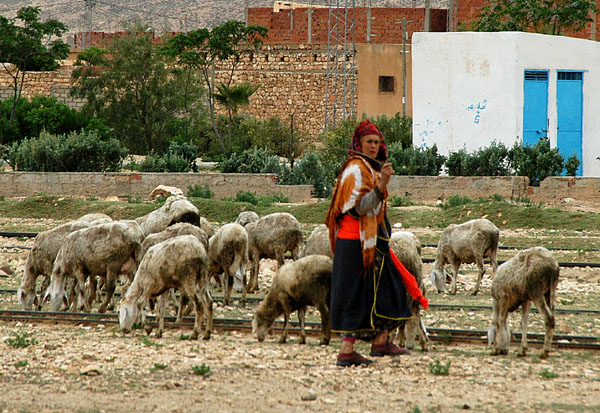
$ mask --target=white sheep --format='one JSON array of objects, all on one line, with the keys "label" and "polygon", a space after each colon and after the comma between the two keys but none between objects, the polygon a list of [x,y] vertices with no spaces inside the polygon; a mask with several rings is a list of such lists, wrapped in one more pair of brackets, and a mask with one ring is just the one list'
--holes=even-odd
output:
[{"label": "white sheep", "polygon": [[198,209],[188,200],[183,195],[169,197],[161,207],[141,217],[136,218],[135,221],[141,226],[145,236],[154,233],[162,231],[169,226],[179,222],[187,222],[195,225],[200,226],[200,217]]},{"label": "white sheep", "polygon": [[224,274],[222,282],[224,286],[224,304],[229,305],[231,293],[234,281],[234,277],[241,278],[242,298],[242,302],[246,302],[247,289],[246,274],[245,266],[248,260],[248,235],[244,228],[240,225],[235,223],[230,223],[221,227],[209,240],[208,256],[209,268],[209,278],[216,277],[223,272]]},{"label": "white sheep", "polygon": [[170,238],[181,235],[195,235],[207,250],[208,246],[208,238],[206,233],[198,226],[185,222],[181,222],[170,226],[160,232],[151,234],[145,237],[142,243],[142,257],[150,247]]},{"label": "white sheep", "polygon": [[305,344],[306,338],[304,320],[307,306],[315,306],[321,314],[321,321],[322,335],[320,344],[329,344],[331,331],[330,324],[329,305],[333,262],[331,258],[323,255],[310,255],[293,262],[289,262],[280,267],[273,279],[272,285],[268,293],[255,312],[252,322],[252,331],[259,341],[263,341],[277,317],[284,314],[284,325],[282,334],[279,341],[285,344],[287,337],[288,321],[291,313],[297,310],[300,324],[300,343]]},{"label": "white sheep", "polygon": [[526,356],[527,348],[527,335],[528,315],[532,301],[535,302],[538,312],[542,314],[545,322],[545,334],[544,345],[541,357],[546,359],[550,351],[555,324],[554,309],[554,304],[559,275],[559,264],[549,251],[542,247],[534,247],[519,252],[509,260],[499,266],[491,286],[491,294],[493,298],[493,312],[492,323],[488,332],[488,341],[490,345],[494,345],[492,355],[508,354],[511,335],[508,324],[508,313],[515,311],[520,305],[522,314],[521,323],[522,332],[521,347],[518,355]]},{"label": "white sheep", "polygon": [[199,226],[205,233],[209,240],[214,234],[215,230],[212,225],[206,218],[200,216],[199,221]]},{"label": "white sheep", "polygon": [[[105,312],[111,302],[118,274],[124,274],[127,278],[132,279],[138,266],[141,255],[141,245],[139,241],[139,233],[130,224],[121,222],[112,222],[93,226],[75,231],[66,236],[56,257],[53,267],[50,286],[46,295],[51,298],[52,311],[58,311],[63,299],[67,299],[65,291],[65,283],[69,276],[77,280],[77,288],[80,295],[86,296],[82,304],[86,311],[90,311],[93,298],[91,294],[96,291],[96,277],[105,278],[106,290],[104,300],[97,311]],[[85,294],[86,281],[90,282],[90,287]]]},{"label": "white sheep", "polygon": [[[208,288],[208,266],[206,250],[200,241],[194,235],[181,235],[164,241],[151,247],[144,256],[141,261],[132,284],[121,301],[119,311],[119,318],[120,328],[125,332],[129,332],[140,314],[144,317],[142,307],[147,300],[153,297],[160,297],[158,316],[158,329],[155,334],[158,338],[162,337],[164,329],[164,318],[167,295],[172,288],[180,289],[182,294],[192,298],[195,306],[196,314],[192,339],[198,339],[204,312],[206,316],[204,339],[210,339],[213,323],[213,315],[212,300]],[[145,329],[149,333],[151,329]]]},{"label": "white sheep", "polygon": [[284,258],[287,251],[291,252],[293,261],[298,258],[299,249],[303,242],[303,235],[301,230],[301,226],[294,216],[288,213],[275,213],[264,216],[255,222],[248,223],[245,228],[248,234],[249,248],[249,257],[251,265],[248,292],[254,292],[258,290],[258,275],[260,260],[263,258],[269,258],[276,259],[279,268],[285,263]]},{"label": "white sheep", "polygon": [[[406,231],[399,231],[391,234],[389,245],[399,260],[414,277],[421,291],[424,296],[425,290],[423,282],[421,252],[421,244],[419,240],[412,232]],[[421,305],[410,296],[407,291],[407,298],[410,305],[412,316],[406,323],[397,330],[398,345],[411,349],[415,346],[415,337],[418,337],[421,348],[424,352],[427,349],[428,335],[420,313],[421,309]]]},{"label": "white sheep", "polygon": [[484,263],[484,258],[489,256],[494,274],[498,266],[497,255],[499,240],[499,230],[493,223],[486,219],[474,219],[461,224],[451,224],[443,231],[438,244],[437,253],[430,276],[432,284],[436,286],[438,293],[445,292],[445,281],[444,266],[449,263],[452,269],[451,276],[451,287],[450,294],[456,294],[456,284],[458,271],[461,263],[476,263],[479,271],[477,281],[471,295],[475,295],[479,292],[481,280],[485,272]]},{"label": "white sheep", "polygon": [[326,255],[333,259],[333,251],[331,250],[331,246],[329,238],[329,231],[326,225],[320,224],[314,228],[309,237],[307,238],[305,246],[300,256],[303,257],[311,255]]},{"label": "white sheep", "polygon": [[[25,310],[30,310],[33,304],[38,311],[41,308],[44,295],[50,282],[53,264],[57,254],[66,236],[74,231],[88,227],[92,225],[112,221],[108,215],[102,214],[88,214],[81,217],[77,220],[60,225],[50,230],[39,233],[36,237],[25,264],[24,271],[20,286],[17,292],[18,299],[23,305]],[[41,296],[38,298],[35,292],[36,283],[38,276],[44,276],[41,288]]]}]

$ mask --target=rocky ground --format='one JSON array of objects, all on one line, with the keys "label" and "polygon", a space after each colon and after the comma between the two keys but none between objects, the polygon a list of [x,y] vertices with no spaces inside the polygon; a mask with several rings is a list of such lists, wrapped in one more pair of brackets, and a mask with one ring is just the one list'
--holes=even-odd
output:
[{"label": "rocky ground", "polygon": [[[339,368],[334,365],[340,341],[336,337],[329,346],[318,346],[318,337],[309,337],[307,345],[300,345],[295,334],[287,344],[278,344],[278,336],[268,336],[264,343],[259,343],[247,332],[215,332],[209,341],[193,341],[182,339],[186,330],[170,328],[160,340],[138,330],[126,336],[113,324],[94,327],[57,324],[28,324],[0,321],[0,412],[229,412],[236,411],[295,412],[314,411],[337,412],[444,412],[466,410],[482,412],[531,411],[600,411],[600,353],[594,351],[555,349],[546,361],[538,357],[540,348],[531,348],[528,357],[517,357],[514,343],[508,356],[491,356],[487,345],[430,343],[427,352],[416,349],[406,356],[379,359],[369,368]],[[600,292],[600,270],[587,269],[564,269],[561,273],[558,306],[598,307]],[[432,309],[423,313],[428,327],[487,329],[490,314],[482,311],[446,312]],[[469,293],[474,281],[472,268],[459,276],[459,294],[453,297],[435,294],[428,279],[426,284],[431,303],[458,302],[490,304],[489,279],[484,279],[480,296],[472,297]],[[593,314],[586,316],[557,315],[557,334],[600,335],[600,320]],[[17,288],[27,251],[3,248],[3,258],[16,272],[0,279],[0,288]],[[215,316],[250,317],[253,307],[241,309],[235,301],[229,308],[216,303]],[[262,294],[266,291],[274,270],[274,262],[264,261],[261,267]],[[14,295],[2,294],[0,298],[0,308],[18,308]],[[541,332],[543,323],[539,314],[531,314],[530,331]],[[0,246],[31,245],[31,240],[1,239]],[[519,331],[519,315],[510,318],[512,330]],[[365,355],[369,352],[368,343],[359,343],[358,350]]]}]

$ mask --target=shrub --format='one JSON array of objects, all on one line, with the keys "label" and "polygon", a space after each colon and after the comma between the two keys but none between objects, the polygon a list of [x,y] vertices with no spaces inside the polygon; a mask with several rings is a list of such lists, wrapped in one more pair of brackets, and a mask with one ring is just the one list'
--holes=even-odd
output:
[{"label": "shrub", "polygon": [[292,185],[313,185],[314,189],[314,196],[320,198],[324,198],[330,195],[334,184],[335,175],[325,169],[316,153],[312,152],[306,154],[298,161],[293,169],[286,167],[282,167],[283,171],[279,179],[279,184]]},{"label": "shrub", "polygon": [[437,359],[435,359],[434,362],[430,363],[429,366],[430,373],[434,374],[435,375],[442,375],[446,376],[449,375],[449,370],[451,363],[451,361],[446,362],[448,363],[443,364]]},{"label": "shrub", "polygon": [[413,146],[403,148],[400,143],[394,143],[388,146],[388,160],[392,165],[397,175],[410,175],[433,176],[438,176],[443,165],[446,159],[443,155],[438,154],[438,150],[435,144],[430,148],[415,147]]},{"label": "shrub", "polygon": [[276,156],[270,151],[266,149],[255,148],[246,150],[240,153],[233,153],[227,158],[218,163],[218,169],[224,173],[269,173],[280,174],[282,170],[278,157]]},{"label": "shrub", "polygon": [[210,367],[208,366],[204,363],[201,364],[203,365],[199,366],[196,365],[192,367],[193,374],[198,375],[200,375],[204,377],[208,377],[212,374],[211,371]]},{"label": "shrub", "polygon": [[208,199],[212,198],[214,196],[214,192],[209,188],[208,184],[201,186],[197,184],[193,185],[189,185],[188,187],[188,191],[186,195],[188,197],[194,197]]},{"label": "shrub", "polygon": [[567,160],[565,164],[566,175],[569,176],[576,176],[578,167],[579,167],[580,163],[580,162],[575,153],[573,153]]},{"label": "shrub", "polygon": [[34,338],[30,338],[29,334],[25,332],[25,333],[21,334],[17,333],[13,333],[14,338],[9,338],[5,339],[5,343],[9,346],[15,348],[25,348],[37,344],[37,340]]},{"label": "shrub", "polygon": [[72,132],[67,135],[54,135],[44,132],[37,138],[25,139],[19,143],[15,142],[6,153],[7,161],[14,170],[27,171],[56,172],[111,172],[120,170],[120,165],[126,154],[126,149],[121,147],[120,143],[115,139],[101,140],[95,132],[82,132]]},{"label": "shrub", "polygon": [[198,153],[198,147],[194,144],[171,142],[167,153],[160,155],[152,151],[139,163],[134,161],[129,164],[130,169],[142,172],[188,172],[192,171],[197,172],[198,170],[195,160]]},{"label": "shrub", "polygon": [[475,201],[468,197],[464,196],[457,195],[453,195],[444,203],[440,205],[444,209],[462,205],[475,203]]},{"label": "shrub", "polygon": [[474,152],[469,154],[464,148],[456,152],[450,152],[446,164],[449,176],[506,176],[511,175],[509,159],[509,151],[503,143],[498,143],[493,140],[489,147],[481,148]]},{"label": "shrub", "polygon": [[513,170],[516,172],[516,175],[529,177],[529,183],[533,186],[539,186],[540,182],[549,176],[557,176],[561,174],[564,168],[564,158],[560,153],[558,148],[551,149],[549,140],[546,138],[542,138],[533,146],[527,145],[523,146],[517,141],[513,146],[508,156]]}]

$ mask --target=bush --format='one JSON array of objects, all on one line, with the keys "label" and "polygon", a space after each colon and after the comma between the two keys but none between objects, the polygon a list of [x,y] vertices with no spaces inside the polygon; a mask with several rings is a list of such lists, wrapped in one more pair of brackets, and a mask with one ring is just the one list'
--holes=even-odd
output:
[{"label": "bush", "polygon": [[240,202],[244,202],[249,203],[256,206],[267,207],[271,206],[275,202],[289,202],[289,198],[282,193],[271,195],[266,196],[262,195],[257,196],[256,194],[246,191],[239,191],[236,195],[235,199],[228,198],[222,199],[226,201]]},{"label": "bush", "polygon": [[187,143],[182,143],[172,142],[167,153],[159,155],[152,151],[139,163],[134,161],[129,164],[130,169],[142,172],[197,172],[198,170],[195,160],[197,156],[198,150],[197,146]]},{"label": "bush", "polygon": [[436,145],[430,148],[424,148],[412,146],[404,149],[399,142],[388,145],[388,160],[392,165],[397,175],[409,175],[432,176],[438,176],[443,165],[446,159],[443,155],[438,154],[438,150]]},{"label": "bush", "polygon": [[121,147],[119,142],[115,139],[103,140],[99,138],[95,132],[72,132],[67,135],[54,135],[44,132],[37,138],[25,139],[19,143],[15,142],[6,153],[7,162],[14,170],[27,171],[56,172],[112,172],[120,170],[121,163],[127,153],[126,149]]},{"label": "bush", "polygon": [[283,167],[283,172],[279,179],[279,184],[292,185],[313,185],[314,189],[314,196],[320,198],[328,197],[331,193],[334,183],[335,175],[325,169],[316,153],[312,152],[303,156],[296,164],[294,168]]},{"label": "bush", "polygon": [[197,184],[194,185],[189,185],[188,187],[188,191],[186,195],[188,197],[193,197],[209,199],[213,197],[214,193],[209,187],[207,183],[203,187]]},{"label": "bush", "polygon": [[218,169],[223,173],[269,173],[280,174],[282,170],[278,157],[267,149],[262,149],[256,148],[246,150],[240,153],[233,153],[227,158],[218,163]]},{"label": "bush", "polygon": [[573,153],[567,160],[565,164],[566,175],[569,176],[576,176],[578,167],[579,167],[580,163],[580,162],[575,153]]},{"label": "bush", "polygon": [[503,143],[498,143],[493,140],[490,146],[480,149],[470,154],[468,154],[464,148],[456,152],[450,152],[446,164],[449,176],[507,176],[511,174],[509,159],[509,151]]},{"label": "bush", "polygon": [[519,141],[514,144],[509,154],[509,158],[512,168],[518,176],[525,176],[529,177],[529,184],[533,186],[539,186],[540,182],[549,176],[557,176],[561,174],[564,168],[564,158],[560,153],[558,148],[551,149],[549,140],[546,138],[542,138],[533,146],[528,145],[522,146]]}]

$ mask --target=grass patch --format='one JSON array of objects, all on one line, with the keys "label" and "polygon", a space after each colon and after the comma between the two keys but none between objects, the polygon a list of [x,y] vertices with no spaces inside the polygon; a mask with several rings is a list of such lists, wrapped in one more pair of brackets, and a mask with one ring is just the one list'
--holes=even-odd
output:
[{"label": "grass patch", "polygon": [[449,375],[449,371],[451,363],[451,361],[447,361],[449,362],[443,364],[437,359],[435,359],[434,362],[430,363],[429,366],[429,370],[431,374],[436,375],[441,375],[445,376]]},{"label": "grass patch", "polygon": [[209,377],[212,373],[210,367],[208,366],[204,363],[201,364],[203,365],[198,366],[196,365],[192,367],[192,370],[193,374],[202,376],[205,378]]},{"label": "grass patch", "polygon": [[5,343],[9,346],[15,348],[25,348],[37,344],[37,340],[34,338],[30,338],[30,335],[27,333],[19,334],[21,333],[13,333],[14,338],[6,338]]},{"label": "grass patch", "polygon": [[153,346],[157,348],[165,347],[164,346],[164,344],[159,343],[151,341],[148,337],[144,336],[140,337],[139,338],[140,342],[142,342],[142,344],[148,347],[152,347]]},{"label": "grass patch", "polygon": [[28,365],[28,361],[26,360],[20,360],[22,361],[18,361],[13,364],[15,368],[22,368],[27,366]]},{"label": "grass patch", "polygon": [[553,379],[559,377],[559,374],[555,372],[551,371],[547,368],[544,368],[539,374],[541,378],[546,379]]}]

